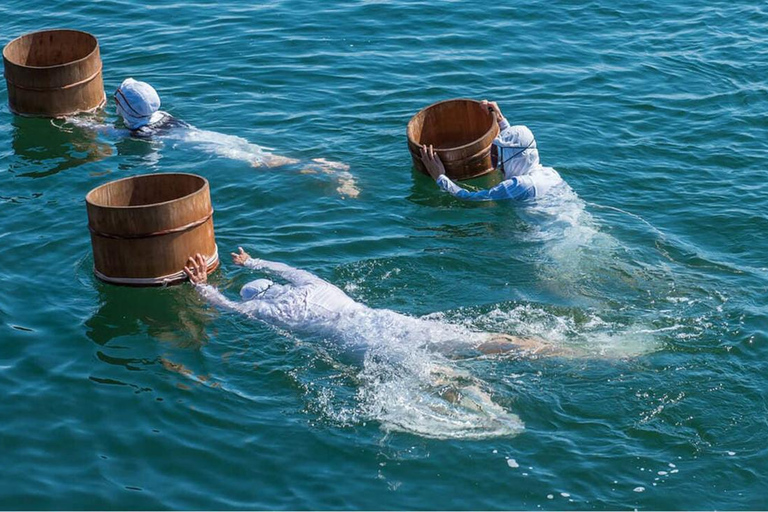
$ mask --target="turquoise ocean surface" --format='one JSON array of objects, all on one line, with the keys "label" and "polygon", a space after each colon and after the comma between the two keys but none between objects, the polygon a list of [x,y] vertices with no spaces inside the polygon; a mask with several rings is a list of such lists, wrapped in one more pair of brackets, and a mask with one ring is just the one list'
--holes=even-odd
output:
[{"label": "turquoise ocean surface", "polygon": [[[4,85],[0,97],[0,509],[21,509],[713,509],[768,508],[768,5],[744,0],[535,2],[275,1],[4,0],[0,5],[2,43],[36,29],[64,27],[89,31],[100,39],[108,104],[103,114],[70,122],[17,117],[9,113]],[[335,340],[289,332],[212,308],[188,285],[156,289],[117,288],[95,280],[84,198],[89,190],[110,180],[156,172],[193,172],[210,180],[217,240],[223,258],[240,244],[254,255],[305,268],[334,283],[359,302],[429,320],[435,332],[372,324],[364,342],[353,348]],[[573,192],[533,204],[466,204],[440,191],[430,179],[413,171],[405,140],[405,124],[420,107],[455,96],[497,100],[512,123],[528,125],[536,136],[543,163],[559,170]],[[201,131],[144,141],[124,136],[110,94],[128,76],[154,84],[168,111]],[[480,356],[460,348],[449,355],[429,347],[432,337],[469,330],[542,337],[567,356]],[[262,275],[233,266],[227,257],[211,281],[234,299],[243,283]],[[252,167],[262,148],[301,161],[283,168]],[[345,163],[350,170],[319,171],[314,158]],[[482,188],[499,180],[493,175],[468,184]]]}]

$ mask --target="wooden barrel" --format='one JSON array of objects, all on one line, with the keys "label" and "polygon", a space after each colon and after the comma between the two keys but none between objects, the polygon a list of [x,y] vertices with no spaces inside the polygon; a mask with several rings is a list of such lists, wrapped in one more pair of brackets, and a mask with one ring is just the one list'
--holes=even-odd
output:
[{"label": "wooden barrel", "polygon": [[483,175],[493,170],[491,159],[491,150],[492,142],[499,132],[498,125],[493,114],[478,101],[467,99],[454,99],[436,103],[425,108],[412,117],[407,126],[408,147],[416,169],[428,174],[420,158],[420,144],[433,145],[445,167],[447,176],[452,179],[465,180]]},{"label": "wooden barrel", "polygon": [[207,180],[197,175],[180,173],[163,173],[131,177],[107,183],[92,190],[86,195],[86,202],[94,260],[94,273],[99,279],[114,284],[134,286],[154,286],[176,284],[187,280],[182,269],[190,256],[199,253],[206,257],[209,271],[215,270],[219,263],[217,248],[215,243],[209,185]]},{"label": "wooden barrel", "polygon": [[3,51],[4,72],[7,85],[10,111],[20,115],[55,117],[93,110],[101,107],[106,103],[102,75],[102,65],[98,42],[93,35],[80,31],[59,29],[35,32],[18,37],[6,45]]}]

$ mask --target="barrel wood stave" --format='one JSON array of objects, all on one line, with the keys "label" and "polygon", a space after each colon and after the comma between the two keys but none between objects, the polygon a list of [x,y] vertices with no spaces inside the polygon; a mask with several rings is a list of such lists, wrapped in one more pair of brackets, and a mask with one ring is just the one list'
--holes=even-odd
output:
[{"label": "barrel wood stave", "polygon": [[103,106],[106,100],[103,86],[101,57],[97,39],[89,33],[73,30],[57,29],[31,33],[18,37],[6,45],[3,51],[4,71],[8,92],[10,110],[16,114],[34,116],[55,117],[93,110]]},{"label": "barrel wood stave", "polygon": [[494,116],[479,101],[467,99],[454,99],[436,103],[425,108],[412,117],[407,127],[408,148],[416,169],[427,174],[426,168],[421,160],[420,153],[421,144],[432,145],[443,163],[448,177],[458,180],[470,179],[489,173],[494,169],[491,160],[491,148],[493,141],[500,131]]},{"label": "barrel wood stave", "polygon": [[[97,277],[116,284],[129,284],[138,280],[147,285],[173,284],[186,280],[181,271],[191,255],[201,253],[209,262],[209,271],[215,270],[218,264],[208,181],[199,176],[181,173],[165,173],[137,176],[110,182],[94,189],[85,197],[94,258],[94,267]],[[162,277],[173,276],[167,280]]]}]

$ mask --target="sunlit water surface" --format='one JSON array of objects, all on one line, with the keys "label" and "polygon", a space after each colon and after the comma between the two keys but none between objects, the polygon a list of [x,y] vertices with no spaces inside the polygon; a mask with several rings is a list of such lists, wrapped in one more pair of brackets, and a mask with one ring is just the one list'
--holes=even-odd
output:
[{"label": "sunlit water surface", "polygon": [[[110,92],[128,75],[154,84],[165,108],[198,129],[150,141],[129,139],[120,129],[111,102],[106,113],[74,123],[0,115],[0,285],[0,508],[576,509],[767,508],[766,386],[768,207],[768,10],[758,2],[538,2],[506,6],[464,2],[220,2],[7,1],[0,4],[3,43],[33,29],[64,26],[93,32],[100,40],[106,88]],[[93,277],[84,195],[107,180],[154,172],[193,172],[210,179],[217,239],[222,255],[241,245],[255,255],[306,268],[339,286],[359,302],[409,315],[357,317],[337,327],[356,339],[288,332],[208,307],[188,285],[165,289],[124,289],[103,284]],[[536,135],[543,163],[557,168],[571,187],[535,205],[466,204],[440,192],[429,179],[412,171],[404,136],[408,118],[425,105],[452,97],[495,98],[513,122],[528,125]],[[548,339],[560,357],[481,356],[467,349],[482,331]],[[211,280],[232,297],[253,275],[226,262]],[[277,168],[254,167],[268,152],[301,162]],[[328,173],[315,157],[350,166]],[[469,185],[488,186],[497,178],[484,178]]]}]

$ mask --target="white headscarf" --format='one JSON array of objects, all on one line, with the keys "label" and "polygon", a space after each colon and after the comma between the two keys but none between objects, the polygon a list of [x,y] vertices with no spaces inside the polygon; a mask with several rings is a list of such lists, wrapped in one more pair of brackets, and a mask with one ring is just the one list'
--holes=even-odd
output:
[{"label": "white headscarf", "polygon": [[530,129],[523,125],[517,125],[509,127],[499,134],[494,142],[499,151],[499,165],[503,170],[505,179],[509,179],[515,176],[529,174],[541,166],[535,138]]},{"label": "white headscarf", "polygon": [[125,124],[129,129],[134,130],[157,121],[162,118],[162,114],[158,113],[161,103],[159,96],[153,87],[145,82],[137,81],[132,78],[126,78],[116,91],[114,96],[117,106],[117,112],[123,119]]},{"label": "white headscarf", "polygon": [[242,299],[247,301],[257,297],[271,287],[275,283],[268,279],[258,279],[248,283],[241,288],[240,294]]}]

